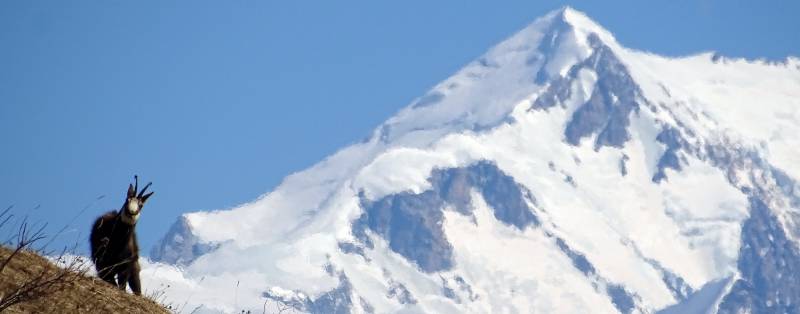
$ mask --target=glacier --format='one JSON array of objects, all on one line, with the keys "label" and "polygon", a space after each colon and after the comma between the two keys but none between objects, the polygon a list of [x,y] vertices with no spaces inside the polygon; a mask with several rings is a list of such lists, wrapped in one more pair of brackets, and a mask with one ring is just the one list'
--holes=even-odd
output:
[{"label": "glacier", "polygon": [[580,12],[566,6],[540,18],[433,88],[378,127],[369,138],[345,148],[308,169],[286,177],[278,187],[254,201],[231,209],[188,213],[180,217],[143,264],[142,276],[146,289],[164,289],[169,302],[197,313],[239,312],[388,313],[800,313],[800,184],[800,60],[792,56],[781,62],[727,58],[710,52],[673,59],[620,46],[612,34]]}]

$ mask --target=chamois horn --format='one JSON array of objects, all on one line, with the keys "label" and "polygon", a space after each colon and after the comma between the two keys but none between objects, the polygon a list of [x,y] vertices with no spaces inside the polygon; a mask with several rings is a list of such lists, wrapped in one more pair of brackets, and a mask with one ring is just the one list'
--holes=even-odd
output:
[{"label": "chamois horn", "polygon": [[147,189],[152,185],[152,182],[149,182],[140,192],[137,197],[140,198],[142,198]]}]

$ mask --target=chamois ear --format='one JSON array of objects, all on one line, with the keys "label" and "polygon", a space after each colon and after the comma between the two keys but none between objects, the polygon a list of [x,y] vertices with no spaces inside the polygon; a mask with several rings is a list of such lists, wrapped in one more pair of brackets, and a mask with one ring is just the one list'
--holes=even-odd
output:
[{"label": "chamois ear", "polygon": [[144,204],[147,200],[148,198],[154,194],[154,192],[149,192],[151,193],[148,193],[141,197],[141,203]]},{"label": "chamois ear", "polygon": [[132,198],[136,196],[136,192],[133,185],[131,184],[129,184],[129,188],[127,193],[127,197],[130,198]]}]

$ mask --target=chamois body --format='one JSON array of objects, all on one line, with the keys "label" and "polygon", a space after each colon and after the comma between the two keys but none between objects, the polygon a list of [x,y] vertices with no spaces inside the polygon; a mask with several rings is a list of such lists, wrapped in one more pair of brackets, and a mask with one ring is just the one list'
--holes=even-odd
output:
[{"label": "chamois body", "polygon": [[150,184],[146,185],[137,196],[136,192],[138,188],[138,177],[135,176],[136,186],[129,185],[126,201],[120,210],[108,212],[95,220],[90,235],[90,242],[92,258],[99,277],[105,281],[124,290],[129,285],[134,294],[141,295],[141,283],[139,275],[140,267],[138,262],[139,254],[139,249],[135,231],[135,227],[144,204],[153,193],[144,194]]},{"label": "chamois body", "polygon": [[140,267],[138,262],[139,250],[135,232],[135,226],[122,221],[121,212],[111,211],[98,218],[93,225],[90,237],[92,256],[98,276],[105,281],[122,289],[126,289],[126,284],[130,285],[131,290],[137,295],[141,295],[141,284],[139,276]]}]

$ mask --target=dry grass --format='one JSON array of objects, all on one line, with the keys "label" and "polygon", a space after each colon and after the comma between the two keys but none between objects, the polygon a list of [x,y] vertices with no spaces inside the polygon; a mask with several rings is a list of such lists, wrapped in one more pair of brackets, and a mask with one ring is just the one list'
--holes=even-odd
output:
[{"label": "dry grass", "polygon": [[[25,216],[16,222],[16,230],[9,239],[0,244],[0,312],[7,313],[169,313],[168,309],[153,300],[127,293],[97,278],[86,274],[91,264],[82,258],[69,254],[66,249],[54,259],[57,265],[41,255],[53,256],[53,252],[43,250],[49,242],[42,244],[48,237],[44,232],[46,224],[31,224]],[[0,212],[0,231],[9,228],[14,221],[11,206]]]},{"label": "dry grass", "polygon": [[[3,313],[170,313],[166,308],[150,299],[134,295],[128,292],[124,292],[95,277],[86,275],[73,269],[65,273],[63,268],[57,266],[47,259],[33,252],[25,250],[20,252],[13,257],[0,275],[0,298],[4,298],[18,291],[27,283],[36,282],[43,283],[42,279],[55,279],[52,284],[40,286],[41,289],[29,292],[22,296],[24,300],[6,309]],[[0,246],[0,261],[7,259],[13,251]]]}]

